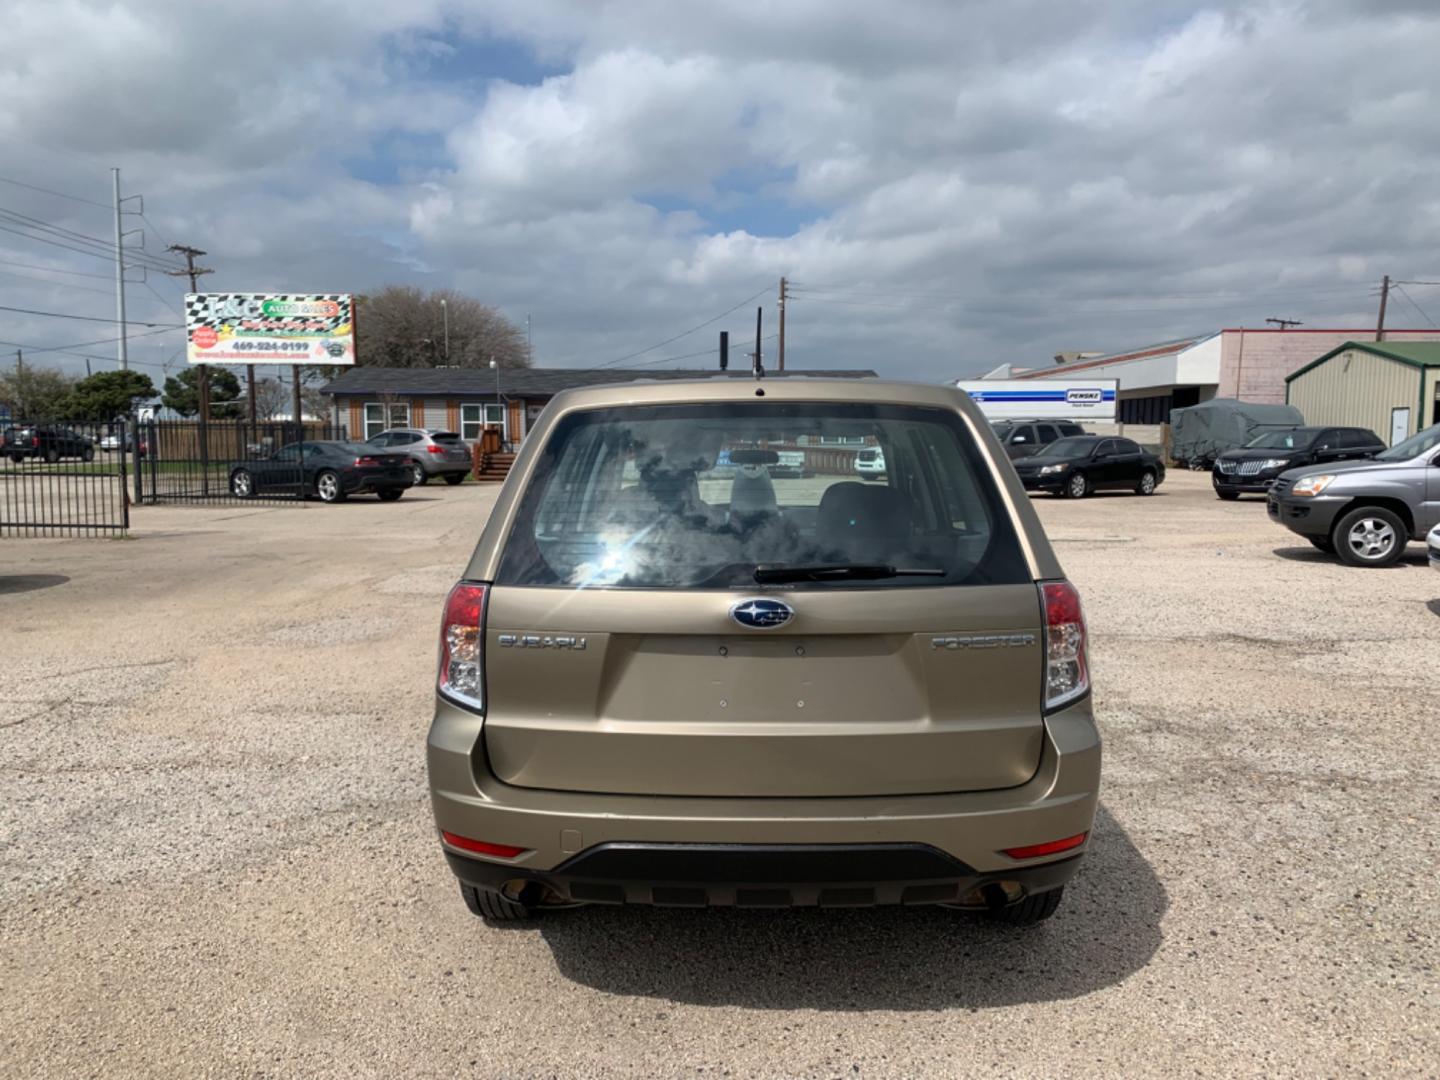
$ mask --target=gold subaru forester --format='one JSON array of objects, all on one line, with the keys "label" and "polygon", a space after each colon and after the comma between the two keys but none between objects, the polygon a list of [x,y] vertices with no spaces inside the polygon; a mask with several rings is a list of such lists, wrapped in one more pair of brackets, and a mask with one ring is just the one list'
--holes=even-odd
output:
[{"label": "gold subaru forester", "polygon": [[[1006,922],[1031,925],[1052,915],[1088,844],[1096,809],[1101,752],[1091,708],[1086,629],[1079,596],[1064,574],[1002,448],[967,395],[950,388],[874,380],[730,377],[632,383],[569,391],[553,399],[528,436],[466,571],[444,604],[435,717],[427,739],[430,789],[441,846],[471,911],[497,921],[583,903],[753,906],[939,904],[985,911]],[[855,464],[867,447],[883,454],[885,474],[871,480]]]}]

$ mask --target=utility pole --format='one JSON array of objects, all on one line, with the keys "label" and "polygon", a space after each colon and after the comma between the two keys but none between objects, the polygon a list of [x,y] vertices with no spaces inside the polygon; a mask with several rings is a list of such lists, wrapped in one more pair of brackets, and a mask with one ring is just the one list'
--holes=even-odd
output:
[{"label": "utility pole", "polygon": [[764,373],[761,339],[762,329],[763,306],[757,306],[755,345],[755,350],[752,356],[752,373],[756,379],[763,379]]},{"label": "utility pole", "polygon": [[778,341],[778,371],[785,371],[785,325],[787,290],[788,283],[786,277],[780,277],[778,305],[779,314]]},{"label": "utility pole", "polygon": [[[188,276],[191,293],[198,293],[198,276],[214,272],[209,269],[195,266],[195,259],[207,253],[188,245],[172,244],[166,250],[183,255],[188,266],[185,270],[167,271],[168,276]],[[198,373],[198,387],[201,424],[208,424],[210,419],[209,379],[207,365],[201,364]],[[250,375],[250,393],[253,424],[253,364],[246,367]]]},{"label": "utility pole", "polygon": [[440,301],[442,309],[442,314],[444,330],[444,354],[447,367],[450,360],[450,352],[448,326],[448,306],[447,299],[442,297]]},{"label": "utility pole", "polygon": [[719,331],[719,368],[722,372],[728,370],[729,350],[729,331]]},{"label": "utility pole", "polygon": [[526,318],[526,333],[527,355],[527,363],[533,367],[533,349],[531,333],[531,315],[527,311]]},{"label": "utility pole", "polygon": [[117,358],[121,370],[128,369],[124,268],[122,212],[122,200],[120,192],[120,170],[117,166],[112,170],[115,250],[116,316],[119,327],[119,336],[117,340]]},{"label": "utility pole", "polygon": [[1383,341],[1385,317],[1388,297],[1391,281],[1389,274],[1383,276],[1380,297],[1380,301],[1375,340],[1379,343]]},{"label": "utility pole", "polygon": [[1303,321],[1280,318],[1271,318],[1267,317],[1264,322],[1277,325],[1282,331],[1294,326],[1299,326],[1303,325]]}]

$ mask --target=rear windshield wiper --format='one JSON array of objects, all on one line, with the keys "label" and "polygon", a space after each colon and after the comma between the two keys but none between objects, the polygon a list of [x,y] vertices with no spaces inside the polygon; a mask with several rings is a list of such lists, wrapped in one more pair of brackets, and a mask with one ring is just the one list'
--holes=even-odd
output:
[{"label": "rear windshield wiper", "polygon": [[776,584],[811,581],[818,582],[836,580],[874,580],[908,576],[930,576],[943,577],[948,572],[939,568],[900,568],[884,564],[814,564],[808,565],[757,567],[753,574],[754,581],[761,584]]}]

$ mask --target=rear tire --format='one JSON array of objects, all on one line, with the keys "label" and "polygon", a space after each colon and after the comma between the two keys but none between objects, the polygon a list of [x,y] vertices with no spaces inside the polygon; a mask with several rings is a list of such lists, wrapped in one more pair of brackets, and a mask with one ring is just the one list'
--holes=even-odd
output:
[{"label": "rear tire", "polygon": [[93,461],[95,455],[92,447],[86,446],[82,452],[82,460],[88,463]]},{"label": "rear tire", "polygon": [[242,468],[235,471],[230,478],[230,492],[236,497],[242,499],[250,499],[255,497],[256,493],[253,478],[248,471]]},{"label": "rear tire", "polygon": [[1075,499],[1083,498],[1090,493],[1090,485],[1088,479],[1083,472],[1076,472],[1066,481],[1064,492],[1067,497]]},{"label": "rear tire", "polygon": [[1143,471],[1135,489],[1135,493],[1142,496],[1150,496],[1154,494],[1156,487],[1156,475],[1152,470],[1148,470]]},{"label": "rear tire", "polygon": [[465,474],[453,473],[455,474],[447,474],[444,479],[447,485],[456,486],[462,483],[465,478]]},{"label": "rear tire", "polygon": [[1335,525],[1331,535],[1331,540],[1340,559],[1351,566],[1377,568],[1390,566],[1399,560],[1404,553],[1409,539],[1409,531],[1396,513],[1383,507],[1373,506],[1362,506],[1344,515]]},{"label": "rear tire", "polygon": [[1007,925],[1021,927],[1033,926],[1050,918],[1057,910],[1063,897],[1064,887],[1058,887],[1049,891],[1035,895],[1030,895],[1016,903],[1008,906],[989,910],[988,915],[994,921]]},{"label": "rear tire", "polygon": [[1227,501],[1234,501],[1239,499],[1241,493],[1217,488],[1215,493],[1219,499]]},{"label": "rear tire", "polygon": [[403,490],[389,490],[377,492],[377,496],[381,501],[392,502],[399,500],[403,494]]},{"label": "rear tire", "polygon": [[58,451],[52,447],[46,450],[44,454],[44,461],[48,464],[54,464],[58,463],[60,459],[60,455]]},{"label": "rear tire", "polygon": [[425,486],[429,478],[423,467],[417,462],[411,462],[412,485],[418,487]]},{"label": "rear tire", "polygon": [[510,899],[496,892],[476,887],[462,882],[460,886],[461,895],[471,913],[490,922],[514,922],[532,918],[534,914],[531,908]]}]

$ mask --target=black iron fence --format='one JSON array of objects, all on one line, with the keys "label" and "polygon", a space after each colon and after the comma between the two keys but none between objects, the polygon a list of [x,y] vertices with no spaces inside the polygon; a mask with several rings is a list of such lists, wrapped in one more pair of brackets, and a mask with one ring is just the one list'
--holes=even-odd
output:
[{"label": "black iron fence", "polygon": [[[305,493],[298,443],[347,439],[345,426],[317,422],[221,420],[202,423],[197,420],[142,421],[137,427],[138,451],[135,501],[144,504],[222,504],[255,501],[298,503]],[[267,482],[263,485],[236,484],[237,473],[252,476],[263,473]]]},{"label": "black iron fence", "polygon": [[124,422],[98,424],[68,422],[32,423],[8,419],[0,422],[0,536],[22,537],[123,535],[129,526],[128,474],[134,451],[134,430]]}]

